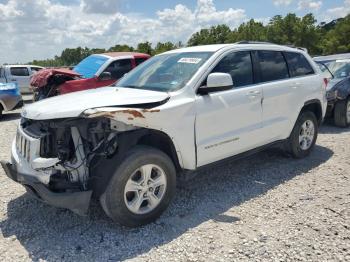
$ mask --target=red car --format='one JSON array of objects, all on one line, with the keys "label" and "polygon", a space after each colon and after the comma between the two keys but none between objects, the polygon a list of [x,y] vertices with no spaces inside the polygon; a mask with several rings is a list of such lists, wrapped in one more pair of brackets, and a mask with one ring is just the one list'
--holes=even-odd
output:
[{"label": "red car", "polygon": [[41,100],[45,98],[67,93],[96,88],[107,86],[114,83],[131,70],[146,60],[150,58],[150,55],[141,53],[129,52],[110,52],[112,53],[95,54],[88,57],[83,60],[71,70],[69,69],[45,69],[40,71],[33,76],[31,80],[31,86],[34,92],[34,101]]}]

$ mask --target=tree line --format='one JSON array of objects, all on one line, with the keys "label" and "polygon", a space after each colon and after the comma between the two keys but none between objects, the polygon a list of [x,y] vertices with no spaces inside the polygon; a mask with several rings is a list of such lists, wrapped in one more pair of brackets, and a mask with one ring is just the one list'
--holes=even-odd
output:
[{"label": "tree line", "polygon": [[[285,16],[277,15],[270,19],[269,23],[265,25],[261,22],[252,19],[242,24],[237,29],[232,29],[228,26],[223,24],[200,30],[192,35],[188,41],[186,46],[192,46],[208,44],[212,44],[233,43],[241,41],[263,41],[286,45],[290,45],[307,48],[308,52],[312,55],[326,55],[340,53],[350,52],[350,14],[344,18],[336,19],[329,23],[322,23],[318,24],[313,14],[308,14],[300,18],[296,14],[290,13]],[[76,64],[89,55],[107,52],[118,52],[133,51],[154,55],[185,46],[180,42],[175,44],[171,42],[159,42],[153,47],[152,43],[148,42],[143,42],[134,47],[127,45],[116,45],[107,49],[101,48],[86,48],[88,47],[67,48],[63,50],[60,56],[56,56],[52,59],[40,60],[35,60],[29,63],[42,66],[71,66]]]}]

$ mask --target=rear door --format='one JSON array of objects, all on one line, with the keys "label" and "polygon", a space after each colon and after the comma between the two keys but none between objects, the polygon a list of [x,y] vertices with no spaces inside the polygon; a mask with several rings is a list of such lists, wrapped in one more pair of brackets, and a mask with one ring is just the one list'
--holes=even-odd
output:
[{"label": "rear door", "polygon": [[259,146],[263,143],[261,133],[262,109],[261,105],[262,93],[262,88],[254,83],[253,69],[250,51],[240,51],[230,53],[223,58],[212,71],[211,73],[218,72],[231,74],[233,81],[233,89],[211,93],[204,95],[197,95],[196,102],[196,122],[195,126],[197,150],[197,167],[226,158]]},{"label": "rear door", "polygon": [[260,68],[260,80],[263,91],[263,101],[262,106],[263,114],[263,118],[262,122],[264,131],[263,135],[268,142],[273,142],[277,140],[284,139],[290,128],[290,120],[294,115],[297,108],[298,98],[297,92],[300,86],[298,82],[291,79],[286,60],[282,51],[260,50],[255,52]]},{"label": "rear door", "polygon": [[29,93],[30,91],[29,87],[30,79],[30,72],[28,67],[25,66],[21,67],[18,66],[14,67],[9,67],[9,71],[8,82],[17,83],[22,93]]}]

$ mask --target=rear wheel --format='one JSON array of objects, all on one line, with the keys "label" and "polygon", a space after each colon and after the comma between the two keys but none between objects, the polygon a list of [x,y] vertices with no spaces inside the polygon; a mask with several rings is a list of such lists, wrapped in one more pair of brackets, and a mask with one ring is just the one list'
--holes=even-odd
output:
[{"label": "rear wheel", "polygon": [[305,111],[300,114],[298,118],[291,134],[289,138],[286,143],[287,150],[293,157],[298,158],[302,158],[307,156],[312,150],[315,144],[317,138],[318,132],[318,123],[314,113],[309,111]]},{"label": "rear wheel", "polygon": [[0,107],[0,119],[2,116],[3,108],[1,104]]},{"label": "rear wheel", "polygon": [[101,204],[107,215],[117,222],[123,225],[133,227],[143,225],[151,222],[157,219],[168,206],[175,192],[176,186],[176,171],[171,159],[164,152],[148,147],[136,147],[127,153],[125,158],[115,172],[105,192],[100,199]]},{"label": "rear wheel", "polygon": [[336,102],[334,110],[334,122],[336,126],[341,127],[348,127],[350,124],[350,98]]}]

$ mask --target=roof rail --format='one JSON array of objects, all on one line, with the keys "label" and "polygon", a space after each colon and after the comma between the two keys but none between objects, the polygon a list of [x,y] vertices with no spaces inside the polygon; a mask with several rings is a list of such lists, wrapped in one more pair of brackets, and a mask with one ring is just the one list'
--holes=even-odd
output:
[{"label": "roof rail", "polygon": [[304,51],[304,52],[308,53],[308,49],[303,47],[293,46],[295,45],[284,45],[291,48],[293,48]]},{"label": "roof rail", "polygon": [[[257,41],[249,41],[243,40],[245,41],[241,41],[234,43],[237,44],[268,44],[277,45],[279,44],[269,42]],[[298,49],[303,51],[307,53],[308,53],[308,52],[307,48],[299,47],[289,44],[285,44],[287,45],[283,45],[291,48],[293,48]]]},{"label": "roof rail", "polygon": [[243,40],[245,41],[241,41],[234,43],[237,44],[272,44],[277,45],[274,43],[269,42],[257,41],[249,41]]}]

